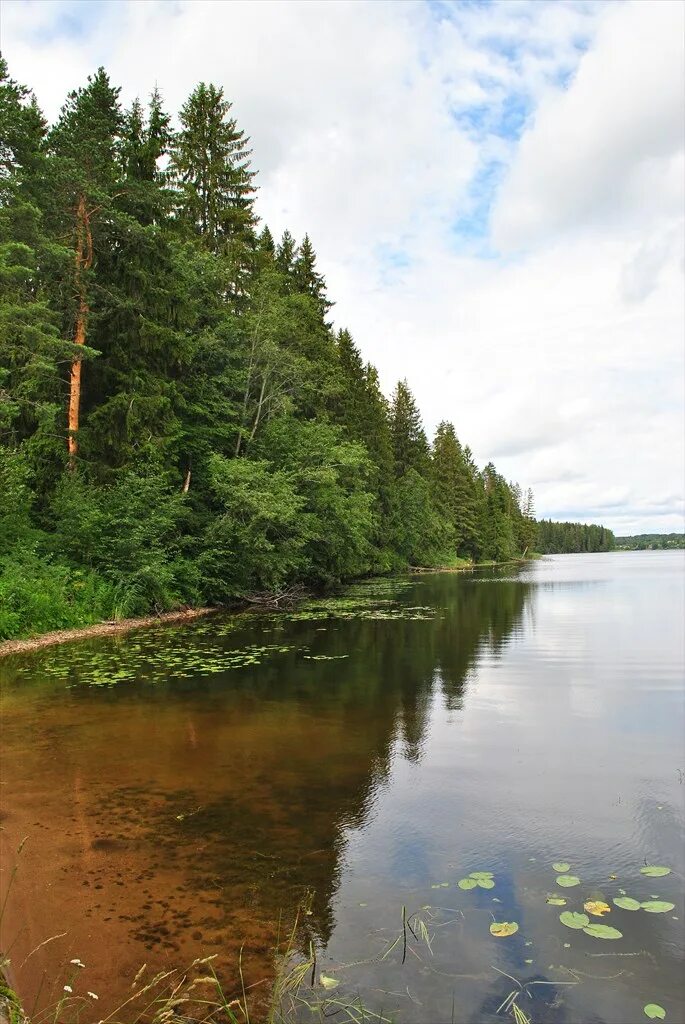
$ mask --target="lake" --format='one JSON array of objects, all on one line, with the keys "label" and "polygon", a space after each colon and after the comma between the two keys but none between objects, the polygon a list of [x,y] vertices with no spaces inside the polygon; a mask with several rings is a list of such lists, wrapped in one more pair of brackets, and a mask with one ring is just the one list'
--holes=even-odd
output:
[{"label": "lake", "polygon": [[[2,922],[2,947],[26,1009],[51,1007],[69,986],[86,997],[80,1021],[98,1021],[126,998],[138,969],[180,968],[209,954],[229,996],[240,999],[239,956],[255,1022],[265,1017],[264,1002],[275,973],[273,947],[299,920],[291,964],[317,954],[298,991],[285,995],[281,1009],[294,1020],[393,1020],[399,1023],[511,1021],[519,1010],[534,1024],[628,1024],[645,1020],[644,1005],[660,1004],[674,1023],[685,1019],[683,874],[685,870],[684,552],[616,553],[551,557],[511,569],[374,581],[284,614],[217,615],[190,623],[44,649],[0,662],[2,709],[2,900],[10,887]],[[559,914],[582,914],[586,900],[606,902],[611,912],[587,920],[622,933],[610,939],[562,924]],[[519,925],[512,935],[492,936],[490,926],[505,921]],[[655,878],[640,871],[646,865],[671,869]],[[614,899],[642,902],[649,908],[624,909]],[[136,1001],[116,1019],[136,1020]],[[581,880],[565,887],[556,878]]]}]

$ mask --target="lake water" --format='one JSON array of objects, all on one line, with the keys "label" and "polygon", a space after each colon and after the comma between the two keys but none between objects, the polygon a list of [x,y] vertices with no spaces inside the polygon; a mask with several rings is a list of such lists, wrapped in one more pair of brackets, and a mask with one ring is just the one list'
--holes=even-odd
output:
[{"label": "lake water", "polygon": [[[683,1022],[685,744],[683,623],[685,619],[683,552],[556,556],[510,571],[426,575],[359,587],[334,600],[286,614],[226,616],[49,649],[0,662],[2,709],[2,899],[12,881],[2,924],[2,947],[26,1007],[54,1005],[65,985],[100,995],[82,1010],[81,1021],[98,1020],[127,996],[138,968],[180,967],[210,953],[230,995],[241,996],[236,967],[240,950],[255,1023],[266,1014],[260,1001],[274,975],[273,946],[300,910],[297,951],[317,951],[313,988],[307,973],[291,1019],[379,1020],[341,1007],[358,998],[367,1010],[400,1023],[512,1021],[509,993],[533,1024],[628,1024],[645,1020],[644,1004],[660,1003],[671,1022]],[[582,910],[587,899],[606,900],[612,912],[589,921],[619,929],[622,939],[602,939],[562,925],[559,913]],[[611,901],[622,896],[675,904],[664,913],[621,909]],[[490,872],[495,885],[462,890],[456,883],[473,872]],[[519,930],[508,938],[490,935],[492,922],[516,922]],[[645,864],[669,867],[669,875],[651,878],[639,871]],[[581,884],[563,889],[555,880],[560,873],[577,876]],[[117,1019],[136,1020],[134,1004]]]}]

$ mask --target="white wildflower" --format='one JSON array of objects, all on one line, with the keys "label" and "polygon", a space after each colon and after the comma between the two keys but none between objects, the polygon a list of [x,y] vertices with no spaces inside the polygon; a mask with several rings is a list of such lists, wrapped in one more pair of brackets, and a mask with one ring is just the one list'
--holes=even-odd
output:
[{"label": "white wildflower", "polygon": [[82,961],[78,958],[74,958],[69,962],[73,965],[75,965],[79,967],[83,967],[85,966]]},{"label": "white wildflower", "polygon": [[63,985],[63,990],[68,993],[72,993],[73,991],[72,987],[69,985]]},{"label": "white wildflower", "polygon": [[94,1000],[98,1000],[99,999],[98,995],[91,991],[87,991],[87,995]]}]

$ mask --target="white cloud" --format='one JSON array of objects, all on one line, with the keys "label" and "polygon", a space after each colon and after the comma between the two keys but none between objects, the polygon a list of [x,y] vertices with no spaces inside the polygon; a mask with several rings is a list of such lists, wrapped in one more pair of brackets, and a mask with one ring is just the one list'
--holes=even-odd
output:
[{"label": "white cloud", "polygon": [[530,129],[524,135],[502,189],[492,222],[495,241],[504,248],[525,248],[537,239],[553,237],[563,230],[584,229],[593,224],[645,227],[650,221],[682,214],[683,97],[685,90],[683,52],[685,7],[679,3],[653,1],[610,5],[600,22],[592,46],[580,63],[577,74],[569,89],[547,93],[537,109]]},{"label": "white cloud", "polygon": [[[680,3],[506,3],[433,6],[417,2],[297,3],[184,2],[50,3],[4,0],[3,45],[14,76],[33,85],[48,115],[55,116],[65,93],[103,62],[128,101],[158,85],[174,111],[200,78],[222,83],[240,124],[251,136],[262,188],[258,209],[273,229],[311,234],[341,323],[349,326],[365,356],[376,363],[388,391],[398,377],[408,377],[430,427],[449,417],[482,463],[494,456],[502,473],[536,489],[539,514],[599,516],[622,530],[682,529],[683,453],[683,46]],[[487,171],[495,167],[502,184],[493,194]]]}]

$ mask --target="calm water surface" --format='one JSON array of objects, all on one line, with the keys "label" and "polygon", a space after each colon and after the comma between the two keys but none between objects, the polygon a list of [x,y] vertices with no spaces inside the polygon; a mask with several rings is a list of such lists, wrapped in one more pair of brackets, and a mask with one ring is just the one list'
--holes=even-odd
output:
[{"label": "calm water surface", "polygon": [[[243,615],[60,647],[2,661],[2,869],[0,905],[18,863],[2,924],[2,944],[25,1004],[45,1006],[60,993],[69,959],[80,956],[87,966],[73,984],[101,995],[87,1022],[124,997],[139,966],[183,966],[196,956],[213,953],[231,991],[241,944],[248,985],[272,976],[273,944],[303,899],[311,901],[301,938],[316,943],[319,970],[341,982],[332,995],[345,1001],[360,993],[366,1007],[400,1022],[491,1022],[512,1019],[497,1009],[514,986],[501,970],[525,985],[518,1002],[535,1024],[627,1024],[644,1020],[643,1004],[660,1003],[673,1023],[685,1018],[683,908],[685,759],[683,678],[684,564],[681,551],[553,557],[509,573],[421,576],[404,585],[358,588],[342,600],[287,616]],[[561,910],[582,910],[584,899],[617,897],[623,891],[642,902],[654,898],[676,904],[667,914],[614,909],[603,921],[622,931],[623,939],[606,942],[560,924]],[[493,872],[494,888],[463,891],[455,883],[472,871]],[[566,861],[582,884],[562,890],[552,864]],[[505,939],[490,936],[492,920],[518,922],[519,932]],[[639,872],[644,863],[669,866],[669,876],[649,879]],[[416,933],[397,945],[403,905]],[[568,899],[566,908],[546,904],[549,893]],[[325,994],[319,986],[301,993],[312,1002]],[[303,1007],[298,1020],[319,1020]]]}]

